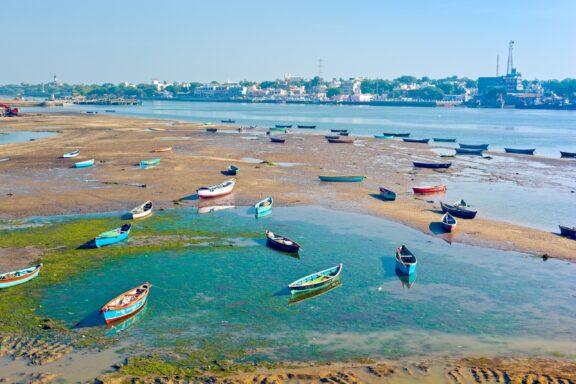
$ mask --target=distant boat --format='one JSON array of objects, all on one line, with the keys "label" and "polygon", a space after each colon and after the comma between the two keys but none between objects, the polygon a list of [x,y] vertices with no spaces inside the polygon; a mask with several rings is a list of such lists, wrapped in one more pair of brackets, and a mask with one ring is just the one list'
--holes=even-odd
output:
[{"label": "distant boat", "polygon": [[161,161],[161,159],[159,158],[155,158],[153,159],[149,159],[140,161],[140,167],[147,167],[159,164]]},{"label": "distant boat", "polygon": [[335,139],[337,140],[341,138],[341,136],[337,135],[326,135],[324,136],[326,140],[331,139]]},{"label": "distant boat", "polygon": [[272,127],[268,129],[271,131],[278,132],[282,132],[286,133],[287,131],[287,127],[281,127],[275,126],[277,127]]},{"label": "distant boat", "polygon": [[392,201],[394,201],[396,198],[396,193],[383,187],[379,187],[380,195],[381,198],[385,200]]},{"label": "distant boat", "polygon": [[297,125],[298,128],[305,129],[315,129],[316,127],[316,125]]},{"label": "distant boat", "polygon": [[162,147],[154,149],[153,152],[167,152],[172,151],[173,147],[171,146],[167,147]]},{"label": "distant boat", "polygon": [[576,239],[576,227],[572,227],[572,228],[560,225],[559,224],[560,232],[561,236],[568,237],[574,239]]},{"label": "distant boat", "polygon": [[413,162],[414,167],[421,168],[428,168],[435,169],[448,168],[450,167],[452,163],[431,163],[417,162]]},{"label": "distant boat", "polygon": [[533,155],[535,151],[535,147],[534,149],[522,149],[508,148],[504,148],[506,153],[518,154]]},{"label": "distant boat", "polygon": [[218,129],[216,128],[206,128],[206,132],[212,133],[216,133]]},{"label": "distant boat", "polygon": [[95,159],[91,159],[84,161],[75,163],[74,168],[79,168],[92,167],[95,163]]},{"label": "distant boat", "polygon": [[456,154],[465,155],[473,155],[482,156],[484,150],[482,149],[475,149],[459,148],[455,148]]},{"label": "distant boat", "polygon": [[270,139],[271,142],[276,143],[285,143],[286,139],[283,137],[277,137],[271,136]]},{"label": "distant boat", "polygon": [[301,247],[299,243],[286,237],[276,234],[272,231],[266,230],[267,245],[271,247],[276,248],[285,252],[293,253],[297,253]]},{"label": "distant boat", "polygon": [[394,137],[395,136],[385,135],[374,135],[374,138],[379,139],[393,139]]},{"label": "distant boat", "polygon": [[430,140],[431,139],[412,139],[405,138],[401,139],[405,142],[410,143],[423,143],[427,144]]},{"label": "distant boat", "polygon": [[235,120],[229,119],[225,120],[221,120],[221,123],[235,123]]},{"label": "distant boat", "polygon": [[288,128],[292,128],[292,125],[280,125],[276,124],[275,127],[276,128],[280,128],[284,129]]},{"label": "distant boat", "polygon": [[410,135],[410,133],[390,133],[384,132],[384,135],[388,136],[399,137],[409,137]]},{"label": "distant boat", "polygon": [[104,111],[108,113],[113,113],[117,111],[109,109],[108,109]]},{"label": "distant boat", "polygon": [[133,219],[137,219],[145,217],[151,214],[152,212],[153,207],[153,203],[150,201],[148,201],[144,203],[135,208],[130,211],[132,218]]},{"label": "distant boat", "polygon": [[34,267],[25,268],[20,270],[0,274],[0,289],[15,286],[24,283],[33,279],[37,277],[42,267],[42,264],[39,264]]},{"label": "distant boat", "polygon": [[576,158],[576,152],[570,152],[560,151],[562,159],[563,158]]},{"label": "distant boat", "polygon": [[441,221],[442,225],[442,228],[447,232],[452,232],[455,228],[457,224],[456,220],[450,213],[446,212],[442,217]]},{"label": "distant boat", "polygon": [[447,187],[445,185],[441,184],[440,185],[421,187],[413,187],[413,192],[418,194],[435,193],[442,192],[446,191]]},{"label": "distant boat", "polygon": [[344,133],[349,131],[346,129],[331,129],[330,131],[334,133]]},{"label": "distant boat", "polygon": [[273,198],[271,197],[267,197],[267,198],[257,203],[254,207],[256,211],[256,215],[261,215],[267,212],[271,211],[273,204]]},{"label": "distant boat", "polygon": [[400,272],[405,275],[410,275],[415,273],[417,264],[417,260],[414,254],[404,245],[396,249],[396,269]]},{"label": "distant boat", "polygon": [[292,294],[295,294],[301,292],[319,289],[323,288],[330,284],[335,280],[339,278],[344,265],[340,264],[333,267],[304,277],[293,282],[289,286]]},{"label": "distant boat", "polygon": [[226,171],[227,175],[229,175],[233,176],[238,174],[239,172],[239,168],[233,165],[230,165]]},{"label": "distant boat", "polygon": [[456,138],[433,138],[433,141],[436,142],[456,142]]},{"label": "distant boat", "polygon": [[80,150],[74,150],[76,151],[69,152],[62,155],[62,158],[72,158],[76,157],[80,154]]},{"label": "distant boat", "polygon": [[128,236],[133,225],[129,223],[125,224],[118,228],[104,232],[97,236],[94,240],[95,246],[99,248],[100,247],[113,244],[125,240]]},{"label": "distant boat", "polygon": [[350,133],[348,132],[339,132],[338,135],[341,136],[349,136]]},{"label": "distant boat", "polygon": [[471,144],[459,144],[459,147],[463,149],[467,149],[482,150],[488,150],[488,148],[489,144],[469,145]]},{"label": "distant boat", "polygon": [[202,187],[197,190],[198,196],[201,198],[210,198],[224,195],[228,194],[232,192],[235,185],[236,181],[235,179],[231,179],[222,183],[215,185],[207,187]]},{"label": "distant boat", "polygon": [[363,181],[366,177],[367,176],[334,176],[320,175],[319,178],[321,181],[330,182],[359,182]]},{"label": "distant boat", "polygon": [[126,292],[112,300],[102,307],[101,312],[103,315],[106,323],[109,324],[113,322],[132,315],[138,312],[145,306],[151,285],[149,283],[145,283],[137,287]]},{"label": "distant boat", "polygon": [[440,202],[441,208],[444,213],[449,213],[453,216],[462,218],[467,219],[472,219],[477,215],[477,211],[470,210],[466,208],[462,205],[453,205],[442,202]]},{"label": "distant boat", "polygon": [[355,142],[355,139],[351,138],[340,138],[336,139],[327,139],[329,143],[348,143],[350,144]]}]

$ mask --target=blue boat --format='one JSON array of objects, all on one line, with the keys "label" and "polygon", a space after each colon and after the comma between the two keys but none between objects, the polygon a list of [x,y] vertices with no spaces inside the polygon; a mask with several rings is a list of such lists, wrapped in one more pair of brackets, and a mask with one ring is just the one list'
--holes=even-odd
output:
[{"label": "blue boat", "polygon": [[31,267],[15,271],[0,274],[0,288],[6,288],[21,284],[31,280],[37,277],[42,267],[42,263],[33,267]]},{"label": "blue boat", "polygon": [[140,161],[140,166],[143,168],[156,165],[160,163],[161,161],[161,159],[159,158],[156,158],[152,159],[144,160]]},{"label": "blue boat", "polygon": [[267,198],[255,204],[256,215],[258,216],[270,211],[271,211],[273,204],[273,198],[271,197],[267,197]]},{"label": "blue boat", "polygon": [[459,144],[459,147],[463,149],[483,150],[488,150],[488,148],[489,144],[469,145],[471,144]]},{"label": "blue boat", "polygon": [[107,324],[111,323],[135,314],[145,306],[151,285],[149,283],[145,283],[137,287],[126,292],[112,300],[102,307],[101,311]]},{"label": "blue boat", "polygon": [[468,206],[461,203],[462,201],[455,204],[448,204],[440,201],[441,208],[443,213],[448,213],[456,217],[467,219],[474,219],[477,214],[477,211],[467,209]]},{"label": "blue boat", "polygon": [[79,168],[92,167],[95,163],[95,159],[91,159],[84,161],[75,163],[74,168]]},{"label": "blue boat", "polygon": [[410,143],[421,143],[426,144],[431,140],[429,139],[414,139],[405,138],[401,139],[405,142]]},{"label": "blue boat", "polygon": [[330,182],[359,182],[363,181],[366,177],[367,176],[333,176],[322,175],[318,176],[321,181]]},{"label": "blue boat", "polygon": [[289,285],[292,294],[296,294],[301,292],[315,290],[320,289],[329,285],[339,278],[343,267],[343,263],[338,265],[322,271],[311,274],[295,281]]},{"label": "blue boat", "polygon": [[413,162],[413,166],[417,168],[421,168],[440,169],[444,168],[446,169],[450,167],[452,163],[431,163],[417,162]]},{"label": "blue boat", "polygon": [[455,148],[456,154],[465,155],[471,155],[482,156],[484,150],[482,149],[475,149],[459,148]]},{"label": "blue boat", "polygon": [[388,201],[395,201],[397,196],[396,193],[383,187],[379,187],[380,194],[381,198]]},{"label": "blue boat", "polygon": [[456,138],[433,138],[433,141],[436,142],[449,142],[451,143],[456,142]]},{"label": "blue boat", "polygon": [[123,225],[120,227],[103,233],[97,236],[94,241],[96,247],[100,247],[116,243],[126,239],[128,236],[132,226],[133,225],[129,223]]},{"label": "blue boat", "polygon": [[508,148],[504,148],[506,153],[518,154],[533,155],[534,155],[535,149],[536,148],[530,149],[522,149]]},{"label": "blue boat", "polygon": [[414,254],[404,245],[396,249],[396,267],[397,271],[405,275],[410,275],[416,272],[417,260]]}]

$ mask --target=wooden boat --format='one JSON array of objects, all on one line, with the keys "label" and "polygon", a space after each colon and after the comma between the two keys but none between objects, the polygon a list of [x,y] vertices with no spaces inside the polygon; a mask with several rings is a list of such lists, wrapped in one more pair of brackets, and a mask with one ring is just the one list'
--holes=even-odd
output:
[{"label": "wooden boat", "polygon": [[341,138],[341,136],[337,135],[326,135],[324,136],[326,140],[330,139],[334,139],[332,140],[336,139],[337,140]]},{"label": "wooden boat", "polygon": [[340,264],[330,268],[304,277],[293,282],[289,286],[292,294],[295,294],[301,292],[319,289],[325,287],[330,284],[335,280],[339,278],[344,265]]},{"label": "wooden boat", "polygon": [[80,150],[76,150],[71,152],[65,153],[62,156],[62,158],[72,158],[76,157],[80,154]]},{"label": "wooden boat", "polygon": [[435,193],[442,192],[446,191],[447,187],[445,185],[441,184],[439,185],[434,186],[418,187],[413,187],[413,192],[418,194]]},{"label": "wooden boat", "polygon": [[285,143],[286,139],[283,137],[277,137],[271,136],[270,139],[271,142],[276,143]]},{"label": "wooden boat", "polygon": [[414,139],[405,138],[401,139],[405,142],[410,143],[423,143],[427,144],[430,140],[431,139]]},{"label": "wooden boat", "polygon": [[233,175],[237,175],[239,172],[239,168],[233,165],[230,165],[227,170],[227,174],[233,176]]},{"label": "wooden boat", "polygon": [[451,232],[456,228],[457,222],[456,220],[450,213],[446,212],[442,217],[441,221],[442,225],[442,228],[447,232]]},{"label": "wooden boat", "polygon": [[257,203],[254,207],[256,211],[256,215],[261,215],[271,210],[273,205],[273,198],[271,197],[267,197],[267,198]]},{"label": "wooden boat", "polygon": [[468,144],[459,144],[459,147],[463,149],[483,150],[488,150],[488,148],[489,144],[472,145]]},{"label": "wooden boat", "polygon": [[396,249],[396,269],[401,273],[405,275],[410,275],[415,273],[417,264],[417,260],[414,254],[413,254],[404,244]]},{"label": "wooden boat", "polygon": [[572,228],[560,225],[559,224],[560,232],[561,236],[568,237],[574,239],[576,239],[576,227],[572,227]]},{"label": "wooden boat", "polygon": [[396,198],[396,193],[383,187],[379,187],[380,195],[381,198],[385,200],[392,201],[394,201]]},{"label": "wooden boat", "polygon": [[436,142],[456,142],[456,138],[433,138],[433,141]]},{"label": "wooden boat", "polygon": [[348,132],[348,130],[346,129],[331,129],[330,131],[334,133],[339,133]]},{"label": "wooden boat", "polygon": [[339,132],[338,135],[341,136],[349,136],[350,133],[348,132]]},{"label": "wooden boat", "polygon": [[318,289],[292,294],[288,304],[291,305],[310,299],[314,297],[320,296],[337,288],[342,285],[341,279],[334,279],[330,284]]},{"label": "wooden boat", "polygon": [[410,133],[390,133],[384,132],[384,135],[396,137],[409,137],[410,135]]},{"label": "wooden boat", "polygon": [[560,151],[561,157],[564,158],[576,158],[576,152],[570,152]]},{"label": "wooden boat", "polygon": [[74,164],[74,168],[79,168],[92,167],[95,163],[95,159],[89,159],[91,160],[81,161],[83,162],[78,162]]},{"label": "wooden boat", "polygon": [[105,246],[119,242],[125,240],[128,236],[131,230],[132,224],[128,223],[129,224],[125,224],[118,228],[104,232],[99,235],[94,239],[94,243],[96,247],[100,247]]},{"label": "wooden boat", "polygon": [[126,292],[110,301],[102,307],[101,311],[107,324],[114,322],[132,315],[138,312],[145,306],[151,285],[149,283],[145,283]]},{"label": "wooden boat", "polygon": [[319,178],[321,181],[330,182],[359,182],[363,181],[366,177],[367,176],[336,176],[320,175]]},{"label": "wooden boat", "polygon": [[453,216],[462,218],[467,219],[472,219],[477,215],[477,211],[470,210],[461,205],[453,205],[442,202],[440,202],[441,208],[444,213],[449,213]]},{"label": "wooden boat", "polygon": [[217,132],[217,128],[206,128],[206,132],[212,133],[216,133]]},{"label": "wooden boat", "polygon": [[316,125],[297,125],[298,128],[303,129],[315,129],[316,127]]},{"label": "wooden boat", "polygon": [[395,136],[385,135],[374,135],[374,138],[379,139],[393,139],[394,137]]},{"label": "wooden boat", "polygon": [[337,139],[327,139],[329,143],[350,143],[348,144],[354,143],[355,139],[351,138],[343,138],[341,137]]},{"label": "wooden boat", "polygon": [[228,194],[232,192],[235,185],[236,181],[235,179],[231,179],[216,185],[206,187],[202,187],[196,190],[200,198],[210,198],[224,195]]},{"label": "wooden boat", "polygon": [[156,165],[160,163],[162,159],[158,158],[153,158],[155,159],[149,159],[140,161],[140,167],[147,167]]},{"label": "wooden boat", "polygon": [[446,169],[450,167],[452,163],[431,163],[417,162],[413,162],[414,167],[421,168],[441,169],[444,168]]},{"label": "wooden boat", "polygon": [[276,128],[283,129],[292,128],[292,125],[280,125],[276,124],[275,127]]},{"label": "wooden boat", "polygon": [[276,234],[272,231],[266,230],[267,244],[269,246],[280,250],[286,252],[293,253],[297,253],[301,247],[301,245],[295,241],[283,236]]},{"label": "wooden boat", "polygon": [[504,148],[506,153],[518,154],[533,155],[535,151],[535,148],[531,149],[522,149],[508,148]]},{"label": "wooden boat", "polygon": [[148,201],[135,208],[130,211],[132,218],[133,219],[137,219],[145,217],[151,214],[152,212],[153,207],[153,203],[150,201]]},{"label": "wooden boat", "polygon": [[221,120],[221,123],[235,123],[235,120],[229,119],[225,120]]},{"label": "wooden boat", "polygon": [[153,152],[167,152],[172,151],[173,147],[171,146],[167,147],[162,147],[154,149]]},{"label": "wooden boat", "polygon": [[482,149],[473,149],[459,148],[455,148],[456,154],[465,155],[473,155],[482,156],[484,150]]},{"label": "wooden boat", "polygon": [[20,270],[0,274],[0,288],[6,288],[21,284],[31,280],[37,277],[42,267],[42,264],[39,264],[34,267],[25,268]]}]

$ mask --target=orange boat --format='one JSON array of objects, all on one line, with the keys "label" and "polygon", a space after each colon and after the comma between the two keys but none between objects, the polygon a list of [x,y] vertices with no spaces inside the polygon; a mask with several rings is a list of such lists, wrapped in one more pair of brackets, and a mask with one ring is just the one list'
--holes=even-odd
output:
[{"label": "orange boat", "polygon": [[153,152],[168,152],[172,150],[174,148],[171,146],[169,147],[163,147],[154,149]]}]

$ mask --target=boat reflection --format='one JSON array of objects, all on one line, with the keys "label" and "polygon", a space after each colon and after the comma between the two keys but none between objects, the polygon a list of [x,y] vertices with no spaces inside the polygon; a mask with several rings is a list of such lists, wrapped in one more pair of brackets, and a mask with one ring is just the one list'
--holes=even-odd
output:
[{"label": "boat reflection", "polygon": [[255,211],[255,218],[257,219],[262,218],[268,216],[273,212],[270,210],[263,212],[258,213],[258,211],[257,210],[253,210]]},{"label": "boat reflection", "polygon": [[116,336],[120,333],[127,330],[143,318],[148,309],[147,303],[144,307],[133,315],[123,319],[111,323],[107,325],[106,329],[105,336],[110,337]]},{"label": "boat reflection", "polygon": [[342,285],[341,279],[339,278],[329,285],[313,291],[304,292],[299,294],[293,294],[289,302],[289,305],[295,304],[324,294],[332,290],[337,288]]},{"label": "boat reflection", "polygon": [[222,210],[231,209],[236,209],[235,200],[233,196],[227,196],[222,198],[203,200],[199,200],[197,214],[204,214]]},{"label": "boat reflection", "polygon": [[397,276],[400,280],[404,288],[411,288],[415,282],[416,278],[416,273],[415,273],[408,275],[403,274],[398,268],[397,269],[396,267],[395,272]]}]

